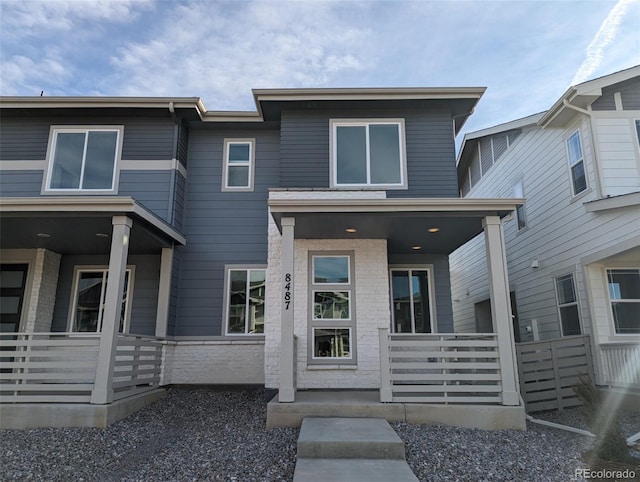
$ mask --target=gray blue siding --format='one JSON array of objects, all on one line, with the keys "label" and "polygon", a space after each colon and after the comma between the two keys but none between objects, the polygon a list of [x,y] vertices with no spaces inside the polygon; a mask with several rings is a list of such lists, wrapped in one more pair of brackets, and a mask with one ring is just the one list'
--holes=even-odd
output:
[{"label": "gray blue siding", "polygon": [[[268,189],[279,185],[279,132],[256,131],[217,132],[201,129],[190,132],[186,202],[188,206],[183,229],[188,241],[186,246],[177,248],[180,254],[180,279],[174,336],[213,336],[222,334],[222,310],[225,264],[267,264],[267,209]],[[256,138],[255,186],[253,192],[222,192],[223,142],[229,137]]]}]

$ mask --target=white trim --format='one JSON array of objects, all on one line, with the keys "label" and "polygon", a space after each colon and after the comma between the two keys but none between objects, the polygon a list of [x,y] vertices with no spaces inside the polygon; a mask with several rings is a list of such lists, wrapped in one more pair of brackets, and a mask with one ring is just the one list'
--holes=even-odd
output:
[{"label": "white trim", "polygon": [[[256,143],[255,138],[224,138],[223,162],[222,185],[221,190],[224,192],[236,192],[238,191],[245,192],[254,190],[255,166],[255,149]],[[248,181],[246,186],[229,186],[229,167],[246,167],[248,170]],[[249,157],[248,161],[235,163],[231,164],[229,161],[230,145],[249,145]]]},{"label": "white trim", "polygon": [[[584,146],[581,137],[580,128],[576,128],[565,140],[565,146],[569,171],[569,177],[571,188],[572,198],[576,197],[590,189],[589,181],[584,151]],[[576,194],[575,190],[575,185],[573,175],[572,168],[580,163],[582,161],[585,179],[585,188]],[[572,161],[569,149],[569,141],[577,134],[580,147],[580,152],[581,156],[580,159],[573,162]]]},{"label": "white trim", "polygon": [[[406,129],[405,128],[405,122],[403,118],[364,118],[360,119],[329,119],[329,140],[330,172],[330,187],[338,189],[364,188],[381,189],[406,189],[408,184],[407,179]],[[400,183],[372,183],[371,180],[369,127],[372,125],[382,125],[398,125],[398,130],[400,173]],[[344,184],[338,183],[337,176],[337,168],[336,164],[337,160],[337,127],[343,126],[360,126],[365,127],[366,143],[366,171],[367,179],[366,183]]]},{"label": "white trim", "polygon": [[[47,153],[47,165],[45,174],[43,177],[42,194],[78,194],[82,195],[91,194],[115,194],[118,190],[120,162],[122,153],[122,149],[124,129],[124,125],[51,125],[50,129]],[[88,133],[96,131],[109,132],[116,132],[115,156],[112,177],[111,187],[103,189],[86,189],[81,187],[83,180],[84,172],[86,165],[86,154]],[[83,133],[85,136],[83,158],[78,188],[51,188],[51,179],[58,136],[61,133]]]},{"label": "white trim", "polygon": [[611,298],[609,284],[609,271],[616,270],[633,270],[637,271],[640,277],[640,267],[633,267],[613,266],[609,267],[603,266],[604,270],[606,298],[608,305],[608,310],[612,329],[611,333],[615,339],[622,339],[630,337],[637,338],[640,334],[640,333],[618,333],[616,329],[616,322],[612,306],[612,302],[622,302],[640,303],[640,299],[632,299],[624,298],[613,300]]},{"label": "white trim", "polygon": [[[438,332],[436,313],[436,301],[434,275],[434,264],[394,264],[389,266],[389,290],[390,304],[394,304],[393,291],[393,271],[426,271],[427,273],[429,304],[430,327],[431,331],[429,333],[434,334]],[[395,333],[395,326],[394,309],[391,305],[390,314],[391,312],[390,329],[391,333]],[[411,313],[411,323],[412,329],[411,333],[415,333],[415,316],[412,308]],[[410,301],[413,308],[413,293],[410,288]]]},{"label": "white trim", "polygon": [[[105,281],[109,270],[108,265],[74,265],[73,278],[71,295],[67,320],[67,332],[76,334],[99,333],[101,332],[103,309],[101,308],[96,332],[78,332],[74,331],[74,325],[77,301],[78,301],[78,290],[81,273],[103,273],[103,279],[101,297],[101,305],[104,305],[104,301],[106,292],[106,285]],[[122,333],[128,333],[130,327],[135,277],[135,265],[127,265],[126,272],[128,275],[127,292],[125,302],[125,316]]]},{"label": "white trim", "polygon": [[[223,299],[222,325],[221,329],[224,336],[253,337],[265,337],[264,328],[262,333],[248,333],[248,321],[249,309],[245,310],[244,333],[229,332],[229,322],[228,318],[229,312],[231,292],[231,286],[230,277],[232,271],[244,271],[247,275],[245,287],[248,291],[248,285],[250,282],[250,273],[253,271],[263,271],[265,279],[265,317],[266,315],[266,290],[267,276],[266,274],[267,266],[259,264],[238,265],[234,264],[225,265],[224,272]],[[247,308],[249,301],[249,295],[246,299]]]},{"label": "white trim", "polygon": [[[568,335],[564,334],[564,328],[561,310],[562,307],[572,306],[576,306],[580,331],[580,334],[584,334],[584,330],[582,321],[581,310],[576,281],[576,277],[574,272],[569,272],[566,273],[553,277],[555,298],[561,336],[572,336],[576,334]],[[558,279],[570,276],[574,295],[575,301],[561,304],[558,295]]]}]

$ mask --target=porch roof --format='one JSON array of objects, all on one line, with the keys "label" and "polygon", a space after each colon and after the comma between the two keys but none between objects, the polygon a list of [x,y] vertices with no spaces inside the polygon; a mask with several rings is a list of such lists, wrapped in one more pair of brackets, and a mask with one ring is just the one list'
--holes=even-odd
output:
[{"label": "porch roof", "polygon": [[268,201],[271,213],[280,231],[282,217],[295,217],[295,237],[299,239],[387,239],[389,252],[396,253],[418,252],[436,254],[449,254],[483,231],[483,219],[487,216],[505,217],[523,203],[525,199],[418,198],[323,199],[273,198]]},{"label": "porch roof", "polygon": [[0,245],[4,249],[22,249],[45,248],[63,254],[106,254],[110,252],[112,225],[112,216],[125,215],[134,220],[130,238],[129,252],[149,254],[159,252],[161,248],[186,243],[185,237],[174,228],[138,203],[132,197],[77,197],[0,198]]}]

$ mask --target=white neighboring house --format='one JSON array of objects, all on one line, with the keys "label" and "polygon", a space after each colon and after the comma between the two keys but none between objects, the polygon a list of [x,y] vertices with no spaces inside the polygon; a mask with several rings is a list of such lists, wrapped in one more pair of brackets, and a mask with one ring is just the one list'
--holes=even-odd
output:
[{"label": "white neighboring house", "polygon": [[[547,340],[577,334],[588,334],[592,340],[596,380],[598,385],[640,388],[640,65],[570,87],[548,111],[465,135],[458,159],[458,172],[461,195],[467,198],[524,197],[526,201],[516,214],[503,222],[516,341]],[[478,237],[453,253],[450,258],[453,306],[456,331],[482,332],[490,318],[486,272],[483,267],[484,239]]]}]

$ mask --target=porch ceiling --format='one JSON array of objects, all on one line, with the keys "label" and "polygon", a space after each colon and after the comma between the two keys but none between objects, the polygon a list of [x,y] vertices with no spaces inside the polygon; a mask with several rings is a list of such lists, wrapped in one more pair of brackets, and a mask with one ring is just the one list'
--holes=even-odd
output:
[{"label": "porch ceiling", "polygon": [[93,204],[84,202],[78,198],[75,203],[67,203],[55,204],[60,200],[50,200],[48,206],[39,208],[37,202],[21,202],[4,199],[0,200],[0,248],[5,249],[24,249],[45,248],[60,254],[109,254],[111,245],[112,215],[128,215],[133,221],[129,242],[129,254],[151,254],[160,252],[161,248],[170,246],[174,243],[182,244],[185,240],[169,226],[129,198],[112,199],[112,203],[98,202]]},{"label": "porch ceiling", "polygon": [[[523,199],[455,199],[402,199],[332,200],[313,200],[273,199],[269,201],[272,214],[280,230],[282,217],[295,217],[295,239],[387,239],[389,253],[414,253],[449,254],[483,231],[482,220],[487,216],[506,217]],[[438,228],[437,233],[429,232],[429,228]],[[356,229],[355,233],[346,232],[347,228]],[[421,246],[419,251],[414,250],[413,246]]]}]

